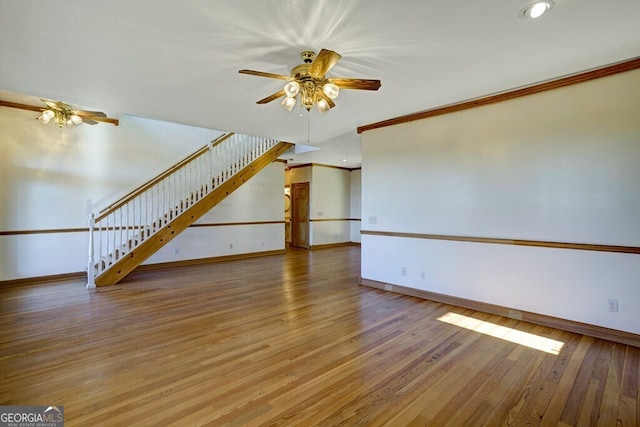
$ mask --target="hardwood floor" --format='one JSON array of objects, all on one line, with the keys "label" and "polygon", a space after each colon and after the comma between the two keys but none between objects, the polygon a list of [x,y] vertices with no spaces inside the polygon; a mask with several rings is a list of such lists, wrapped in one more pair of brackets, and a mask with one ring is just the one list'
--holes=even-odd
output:
[{"label": "hardwood floor", "polygon": [[[638,426],[640,422],[640,349],[456,307],[359,286],[360,248],[348,247],[312,251],[292,250],[286,255],[134,273],[124,283],[92,292],[77,281],[0,288],[0,405],[64,405],[66,426],[254,425],[525,426]],[[494,330],[508,337],[515,330],[563,343],[558,355],[485,334]],[[442,321],[449,318],[463,319],[463,327]],[[482,333],[466,328],[483,322]]]}]

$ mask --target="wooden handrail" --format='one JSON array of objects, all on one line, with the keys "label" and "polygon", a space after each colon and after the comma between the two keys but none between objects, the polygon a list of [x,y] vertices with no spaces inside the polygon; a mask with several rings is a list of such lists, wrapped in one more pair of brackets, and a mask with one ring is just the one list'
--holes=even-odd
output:
[{"label": "wooden handrail", "polygon": [[96,216],[95,221],[99,221],[111,213],[111,211],[115,210],[129,202],[129,201],[145,191],[188,163],[204,154],[212,148],[221,143],[233,135],[235,134],[231,132],[221,136],[169,168],[165,171],[151,180],[135,189],[104,209]]}]

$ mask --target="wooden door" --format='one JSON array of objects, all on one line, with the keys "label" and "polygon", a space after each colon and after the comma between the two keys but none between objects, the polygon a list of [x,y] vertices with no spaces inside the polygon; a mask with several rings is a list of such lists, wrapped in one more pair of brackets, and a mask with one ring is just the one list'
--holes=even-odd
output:
[{"label": "wooden door", "polygon": [[295,247],[309,248],[309,182],[303,183],[295,183],[291,185],[291,245]]}]

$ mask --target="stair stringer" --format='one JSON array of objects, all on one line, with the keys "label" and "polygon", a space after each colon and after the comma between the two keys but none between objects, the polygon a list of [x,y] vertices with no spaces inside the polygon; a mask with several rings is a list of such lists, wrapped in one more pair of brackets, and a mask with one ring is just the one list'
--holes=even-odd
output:
[{"label": "stair stringer", "polygon": [[215,206],[263,169],[292,147],[293,144],[286,142],[280,142],[260,157],[249,164],[190,207],[172,221],[165,225],[157,232],[146,239],[131,251],[117,261],[95,278],[95,285],[100,286],[107,286],[116,284],[142,263]]}]

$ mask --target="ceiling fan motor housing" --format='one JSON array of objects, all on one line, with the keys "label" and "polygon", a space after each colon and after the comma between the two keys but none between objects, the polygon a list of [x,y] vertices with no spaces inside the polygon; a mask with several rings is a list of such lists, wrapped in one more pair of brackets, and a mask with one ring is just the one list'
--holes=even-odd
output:
[{"label": "ceiling fan motor housing", "polygon": [[294,78],[298,79],[311,78],[310,73],[310,66],[312,65],[304,63],[306,64],[300,64],[294,67],[291,71],[291,76]]},{"label": "ceiling fan motor housing", "polygon": [[[305,63],[297,65],[292,69],[291,74],[292,78],[300,84],[301,96],[301,101],[305,108],[309,111],[315,103],[316,88],[322,85],[323,81],[312,76],[310,72],[311,67],[311,63],[315,55],[312,51],[304,51],[301,55]],[[305,54],[312,54],[307,57],[305,57]]]},{"label": "ceiling fan motor housing", "polygon": [[304,63],[309,64],[311,64],[313,61],[316,55],[314,51],[304,51],[302,52],[301,53],[301,57]]}]

